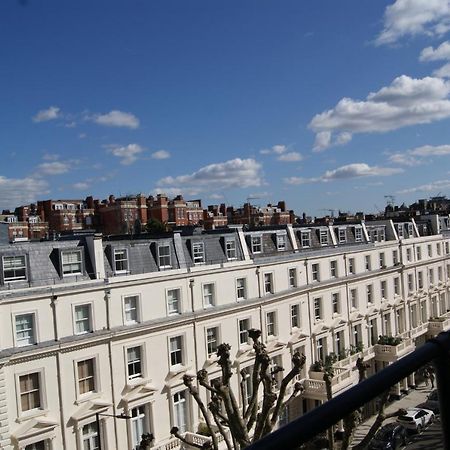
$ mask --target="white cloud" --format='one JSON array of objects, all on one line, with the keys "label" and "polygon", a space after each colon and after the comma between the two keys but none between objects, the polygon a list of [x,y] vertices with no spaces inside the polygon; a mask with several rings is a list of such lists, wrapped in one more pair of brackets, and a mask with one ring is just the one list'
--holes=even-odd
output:
[{"label": "white cloud", "polygon": [[34,178],[30,177],[19,179],[7,178],[3,176],[0,176],[0,201],[1,209],[13,208],[20,205],[24,205],[36,201],[39,196],[49,193],[48,187],[48,183],[44,180],[40,178]]},{"label": "white cloud", "polygon": [[165,150],[158,150],[160,151],[153,152],[151,155],[152,158],[155,159],[161,160],[170,158],[171,155],[170,152],[169,152]]},{"label": "white cloud", "polygon": [[45,153],[42,157],[43,160],[50,161],[55,161],[59,159],[60,155],[59,155],[55,153]]},{"label": "white cloud", "polygon": [[394,168],[374,166],[370,166],[365,163],[354,163],[342,166],[336,169],[327,171],[319,177],[306,178],[300,177],[293,177],[285,178],[284,181],[287,184],[296,185],[319,182],[328,182],[336,180],[340,180],[365,177],[378,176],[388,176],[403,172],[403,169],[398,168]]},{"label": "white cloud", "polygon": [[396,42],[401,38],[407,36],[425,35],[432,36],[440,36],[446,33],[450,28],[450,0],[397,0],[387,7],[384,14],[384,26],[382,31],[376,39],[375,43],[379,45],[392,44]]},{"label": "white cloud", "polygon": [[278,155],[282,154],[286,152],[288,148],[286,145],[282,145],[278,144],[279,145],[275,145],[270,148],[267,148],[260,150],[261,155],[262,154],[278,154]]},{"label": "white cloud", "polygon": [[403,170],[398,168],[393,168],[373,166],[372,167],[365,163],[353,163],[351,164],[345,165],[338,168],[330,171],[326,171],[324,175],[320,176],[322,181],[329,181],[333,180],[354,178],[370,176],[388,176],[399,173],[403,172]]},{"label": "white cloud", "polygon": [[127,144],[129,145],[118,147],[119,146],[110,147],[109,150],[113,155],[121,159],[121,164],[125,165],[129,165],[133,163],[138,159],[138,155],[145,150],[138,144]]},{"label": "white cloud", "polygon": [[274,145],[272,148],[273,152],[277,154],[281,154],[287,151],[287,146],[283,145]]},{"label": "white cloud", "polygon": [[97,114],[89,118],[94,122],[100,125],[112,127],[124,127],[132,129],[138,128],[140,123],[139,119],[131,113],[125,112],[118,110],[113,110],[105,114]]},{"label": "white cloud", "polygon": [[406,189],[401,190],[396,193],[399,194],[409,194],[419,192],[438,192],[444,189],[450,189],[450,180],[439,180],[434,182],[433,182]]},{"label": "white cloud", "polygon": [[419,59],[421,61],[433,61],[450,60],[450,41],[446,41],[442,43],[436,48],[431,47],[424,48],[421,52]]},{"label": "white cloud", "polygon": [[406,153],[396,153],[389,156],[389,161],[395,164],[397,164],[411,167],[416,166],[423,164],[423,161],[422,161],[411,155]]},{"label": "white cloud", "polygon": [[73,184],[72,183],[72,188],[79,190],[85,190],[89,188],[90,186],[91,185],[87,182],[78,182]]},{"label": "white cloud", "polygon": [[172,193],[177,192],[189,193],[191,195],[196,195],[202,192],[211,192],[234,188],[246,188],[254,186],[260,187],[263,183],[262,165],[253,159],[243,159],[237,158],[229,161],[207,165],[190,174],[182,175],[174,177],[170,176],[160,179],[157,183],[157,190],[160,192]]},{"label": "white cloud", "polygon": [[436,146],[426,145],[424,146],[418,147],[413,149],[408,152],[411,154],[417,156],[425,157],[434,156],[441,156],[450,155],[450,145],[444,145]]},{"label": "white cloud", "polygon": [[303,158],[301,154],[297,152],[288,152],[290,153],[285,153],[280,155],[277,159],[277,160],[285,162],[290,162],[301,161]]},{"label": "white cloud", "polygon": [[445,78],[450,78],[450,63],[448,63],[433,72],[433,75],[438,77]]},{"label": "white cloud", "polygon": [[293,151],[288,153],[289,147],[285,145],[278,144],[271,147],[272,148],[267,148],[260,150],[260,153],[266,155],[270,154],[277,155],[277,160],[284,162],[292,162],[301,161],[304,157],[298,152]]},{"label": "white cloud", "polygon": [[450,145],[443,145],[437,146],[426,145],[410,149],[402,153],[395,153],[389,156],[389,161],[398,164],[408,166],[415,166],[423,164],[429,162],[429,158],[433,156],[445,156],[450,155]]},{"label": "white cloud", "polygon": [[60,116],[61,118],[60,107],[51,106],[47,109],[38,111],[38,113],[32,118],[33,122],[40,123],[38,122],[43,122],[58,119]]},{"label": "white cloud", "polygon": [[313,182],[312,179],[310,179],[302,177],[297,177],[293,176],[295,177],[290,177],[284,178],[284,182],[287,184],[294,185],[299,185],[308,183]]},{"label": "white cloud", "polygon": [[48,162],[39,164],[37,167],[38,171],[43,174],[48,175],[58,175],[63,174],[69,171],[70,165],[70,163],[68,162],[52,161],[54,162]]},{"label": "white cloud", "polygon": [[[398,77],[388,86],[368,95],[365,101],[354,100],[350,98],[342,98],[335,107],[314,116],[308,126],[316,133],[315,151],[323,150],[331,145],[350,140],[353,133],[385,132],[412,125],[428,123],[450,117],[450,81],[445,81],[439,78],[427,77],[420,79],[415,79],[403,75]],[[337,138],[333,140],[333,133],[337,133]]]}]

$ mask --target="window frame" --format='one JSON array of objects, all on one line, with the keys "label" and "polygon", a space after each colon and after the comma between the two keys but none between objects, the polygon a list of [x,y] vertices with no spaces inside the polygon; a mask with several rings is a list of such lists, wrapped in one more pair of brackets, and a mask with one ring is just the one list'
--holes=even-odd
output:
[{"label": "window frame", "polygon": [[[76,400],[82,400],[86,398],[90,398],[91,396],[101,392],[100,380],[101,380],[98,373],[99,371],[98,359],[98,355],[94,355],[77,358],[74,362],[75,379],[76,387]],[[86,361],[92,361],[93,373],[92,379],[94,385],[93,390],[81,393],[80,386],[80,381],[78,367],[79,364]],[[82,379],[87,380],[87,377]]]},{"label": "window frame", "polygon": [[333,278],[338,278],[338,264],[337,260],[330,260],[330,277]]},{"label": "window frame", "polygon": [[[122,301],[123,321],[124,325],[131,325],[139,323],[142,321],[141,314],[141,298],[140,294],[125,294],[127,295],[122,295]],[[127,314],[130,310],[126,308],[126,301],[130,298],[135,298],[136,300],[136,304],[134,309],[136,312],[136,320],[127,320]]]},{"label": "window frame", "polygon": [[191,245],[192,254],[192,258],[194,265],[201,265],[205,264],[206,261],[205,256],[205,246],[203,241],[193,241]]},{"label": "window frame", "polygon": [[[94,313],[93,302],[91,301],[92,302],[87,302],[72,304],[73,326],[74,335],[82,335],[92,333],[94,330]],[[77,331],[77,323],[76,312],[77,308],[81,307],[85,307],[83,306],[88,306],[89,310],[88,325],[88,331],[84,331],[80,332]]]},{"label": "window frame", "polygon": [[[277,310],[270,310],[272,311],[267,311],[265,314],[265,322],[266,338],[269,339],[274,338],[278,336]],[[270,315],[270,319],[269,321],[269,317]]]},{"label": "window frame", "polygon": [[287,250],[287,236],[288,235],[279,233],[280,234],[276,234],[276,242],[277,250],[278,252]]},{"label": "window frame", "polygon": [[[238,338],[239,346],[248,345],[250,344],[250,337],[248,336],[248,332],[252,327],[252,319],[249,315],[249,317],[245,317],[241,319],[238,319],[238,328],[237,326],[238,332]],[[248,326],[249,327],[244,330],[241,329],[241,323],[244,323],[242,322],[246,322]],[[247,338],[244,343],[241,339],[243,335],[247,335]]]},{"label": "window frame", "polygon": [[341,314],[341,305],[340,292],[333,292],[331,293],[332,305],[332,312],[337,315]]},{"label": "window frame", "polygon": [[348,258],[348,268],[349,274],[355,274],[355,259],[353,256],[352,258]]},{"label": "window frame", "polygon": [[363,240],[362,226],[355,226],[354,229],[355,242],[362,242]]},{"label": "window frame", "polygon": [[[226,256],[228,261],[236,260],[237,258],[237,252],[236,239],[226,238],[225,241],[225,250]],[[232,246],[229,245],[232,244]],[[231,255],[234,254],[233,256]]]},{"label": "window frame", "polygon": [[[167,315],[169,316],[173,316],[181,314],[182,310],[182,300],[181,287],[175,287],[173,288],[166,288],[165,293],[166,305]],[[170,309],[170,305],[174,302],[169,302],[169,293],[173,292],[174,291],[178,291],[177,306],[176,310]]]},{"label": "window frame", "polygon": [[323,308],[322,304],[323,302],[322,297],[314,297],[313,300],[313,305],[314,321],[317,322],[323,320]]},{"label": "window frame", "polygon": [[300,303],[295,303],[290,305],[289,309],[290,313],[290,320],[291,330],[294,329],[300,329],[301,327],[301,312]]},{"label": "window frame", "polygon": [[[40,368],[33,370],[28,370],[21,372],[15,374],[16,394],[17,409],[19,417],[26,417],[36,415],[39,411],[43,411],[47,409],[47,404],[45,384],[45,373],[44,368]],[[20,378],[28,375],[32,375],[37,374],[38,380],[39,406],[25,410],[22,409],[22,393],[20,383]],[[30,391],[26,391],[25,393],[32,392]]]},{"label": "window frame", "polygon": [[[185,366],[186,359],[185,346],[185,334],[180,334],[167,337],[168,341],[168,352],[169,368],[176,368],[180,367]],[[178,348],[173,352],[171,348],[171,342],[175,339],[179,339],[180,344],[180,348]],[[181,360],[178,362],[172,363],[172,356],[175,352],[179,352],[180,358],[175,358]]]},{"label": "window frame", "polygon": [[295,267],[290,267],[292,268],[288,268],[288,282],[289,288],[294,288],[298,287],[297,284],[297,268]]},{"label": "window frame", "polygon": [[319,229],[319,241],[321,246],[325,246],[329,245],[329,230],[327,229]]},{"label": "window frame", "polygon": [[[16,312],[12,313],[12,320],[13,338],[14,346],[19,348],[37,344],[39,341],[38,334],[39,336],[38,329],[37,311],[32,309],[32,311]],[[19,340],[17,334],[17,318],[21,316],[32,316],[32,341],[34,342],[19,345]]]},{"label": "window frame", "polygon": [[[129,264],[128,249],[122,247],[112,248],[113,258],[113,265],[114,273],[117,274],[122,274],[129,273]],[[123,252],[125,254],[125,258],[117,259],[117,255],[119,252]],[[122,265],[124,261],[125,263],[125,268],[118,269],[117,267],[118,263],[122,263]]]},{"label": "window frame", "polygon": [[[302,248],[310,248],[311,246],[311,230],[301,230],[300,233],[300,239]],[[305,245],[305,242],[307,242],[307,245]]]},{"label": "window frame", "polygon": [[[209,282],[205,283],[202,283],[201,288],[202,286],[202,296],[203,308],[211,308],[216,306],[216,286],[215,282]],[[208,293],[205,292],[205,288],[208,286],[212,286],[212,290]],[[206,298],[210,298],[210,301],[206,302]]]},{"label": "window frame", "polygon": [[347,242],[347,239],[346,228],[338,228],[338,240],[339,244],[342,244]]},{"label": "window frame", "polygon": [[[221,332],[220,327],[219,325],[211,325],[205,327],[205,334],[206,354],[208,359],[212,359],[217,352],[217,349],[220,344],[219,344],[221,339],[220,336]],[[209,346],[210,342],[208,336],[208,331],[210,330],[215,330],[215,348],[212,352],[208,351],[210,350]]]},{"label": "window frame", "polygon": [[[2,255],[2,280],[4,284],[9,283],[28,281],[28,262],[27,253],[12,255],[5,254],[7,255]],[[23,266],[5,270],[5,259],[16,259],[18,258],[23,258]],[[12,271],[16,272],[16,270],[24,270],[24,275],[11,277],[5,277],[5,271]]]},{"label": "window frame", "polygon": [[[241,278],[236,278],[236,283],[235,281],[236,289],[236,295],[237,301],[247,300],[247,281],[246,277],[239,277]],[[243,282],[243,286],[239,286],[239,281],[242,280]],[[239,296],[239,293],[241,289],[243,292],[243,296]]]},{"label": "window frame", "polygon": [[[84,268],[84,253],[83,248],[79,247],[75,248],[66,248],[60,249],[60,259],[61,275],[63,278],[72,276],[83,275],[85,271]],[[77,253],[80,257],[79,261],[67,263],[68,262],[64,263],[64,259],[65,255],[69,254],[73,254]],[[71,271],[66,273],[64,269],[64,265],[71,265],[74,264],[80,264],[80,271]]]},{"label": "window frame", "polygon": [[[264,272],[263,275],[264,295],[270,295],[275,293],[274,280],[274,273],[272,272]],[[266,289],[269,287],[269,290]]]},{"label": "window frame", "polygon": [[[172,267],[172,262],[171,247],[169,243],[160,243],[157,245],[158,267],[160,269],[171,269]],[[168,254],[161,254],[161,249],[163,249],[164,248],[168,248]],[[168,261],[164,261],[167,257]],[[164,264],[161,264],[163,260]],[[164,263],[168,262],[168,264]]]},{"label": "window frame", "polygon": [[[312,263],[311,266],[312,281],[315,282],[320,282],[320,264],[318,263]],[[318,270],[315,270],[316,269]]]},{"label": "window frame", "polygon": [[[145,343],[135,345],[128,345],[124,346],[124,354],[126,373],[126,379],[128,384],[133,383],[134,380],[141,379],[146,379],[146,366],[145,361],[146,363],[145,352]],[[130,377],[130,361],[128,355],[129,350],[134,349],[139,347],[139,356],[140,372],[139,376],[134,374]],[[132,360],[131,363],[135,363]]]},{"label": "window frame", "polygon": [[[251,235],[250,238],[251,244],[251,248],[252,254],[258,254],[262,253],[263,249],[263,242],[261,233],[256,235]],[[259,244],[255,242],[255,239],[259,240]],[[258,248],[260,249],[258,250],[254,250]]]}]

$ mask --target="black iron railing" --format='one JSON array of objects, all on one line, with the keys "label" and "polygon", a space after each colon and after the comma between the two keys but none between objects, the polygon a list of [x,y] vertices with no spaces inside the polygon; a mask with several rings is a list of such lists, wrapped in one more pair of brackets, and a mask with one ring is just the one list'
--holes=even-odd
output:
[{"label": "black iron railing", "polygon": [[247,450],[295,450],[300,446],[326,430],[353,411],[382,394],[391,387],[426,364],[433,363],[436,370],[436,380],[439,397],[442,432],[445,449],[450,450],[450,332],[444,332],[434,339],[428,341],[413,352],[405,356],[374,375],[297,419],[291,422],[248,447]]}]

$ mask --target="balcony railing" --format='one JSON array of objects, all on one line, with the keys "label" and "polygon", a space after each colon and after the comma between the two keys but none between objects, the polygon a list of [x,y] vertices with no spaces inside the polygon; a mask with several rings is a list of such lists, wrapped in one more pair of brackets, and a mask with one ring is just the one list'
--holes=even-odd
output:
[{"label": "balcony railing", "polygon": [[396,345],[387,345],[375,344],[375,355],[376,359],[384,361],[391,362],[396,360],[405,354],[414,350],[415,344],[411,338],[402,339],[403,341]]},{"label": "balcony railing", "polygon": [[[326,385],[324,380],[323,382],[323,372],[310,371],[310,379],[305,379],[303,383],[305,397],[326,400],[327,393],[326,392]],[[335,367],[334,370],[334,376],[331,383],[332,387],[332,393],[336,394],[354,383],[355,380],[351,369]]]},{"label": "balcony railing", "polygon": [[339,421],[355,410],[384,393],[394,385],[427,364],[433,362],[436,372],[436,377],[440,406],[441,424],[444,441],[445,449],[450,450],[450,382],[450,332],[444,332],[407,355],[389,365],[381,371],[365,380],[283,427],[266,436],[262,439],[248,447],[247,450],[294,450],[334,425]]},{"label": "balcony railing", "polygon": [[450,329],[450,317],[447,317],[443,316],[445,317],[435,318],[431,318],[428,324],[428,333],[433,336],[435,336],[444,331],[446,331]]}]

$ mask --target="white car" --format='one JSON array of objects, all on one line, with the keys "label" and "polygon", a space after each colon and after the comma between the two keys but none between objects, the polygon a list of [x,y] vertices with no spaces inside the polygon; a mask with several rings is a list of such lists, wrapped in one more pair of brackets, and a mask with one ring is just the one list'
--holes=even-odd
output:
[{"label": "white car", "polygon": [[433,422],[435,418],[435,414],[431,410],[418,408],[409,408],[406,410],[406,414],[402,415],[397,418],[397,422],[403,425],[407,429],[415,431],[419,433],[427,426]]}]

